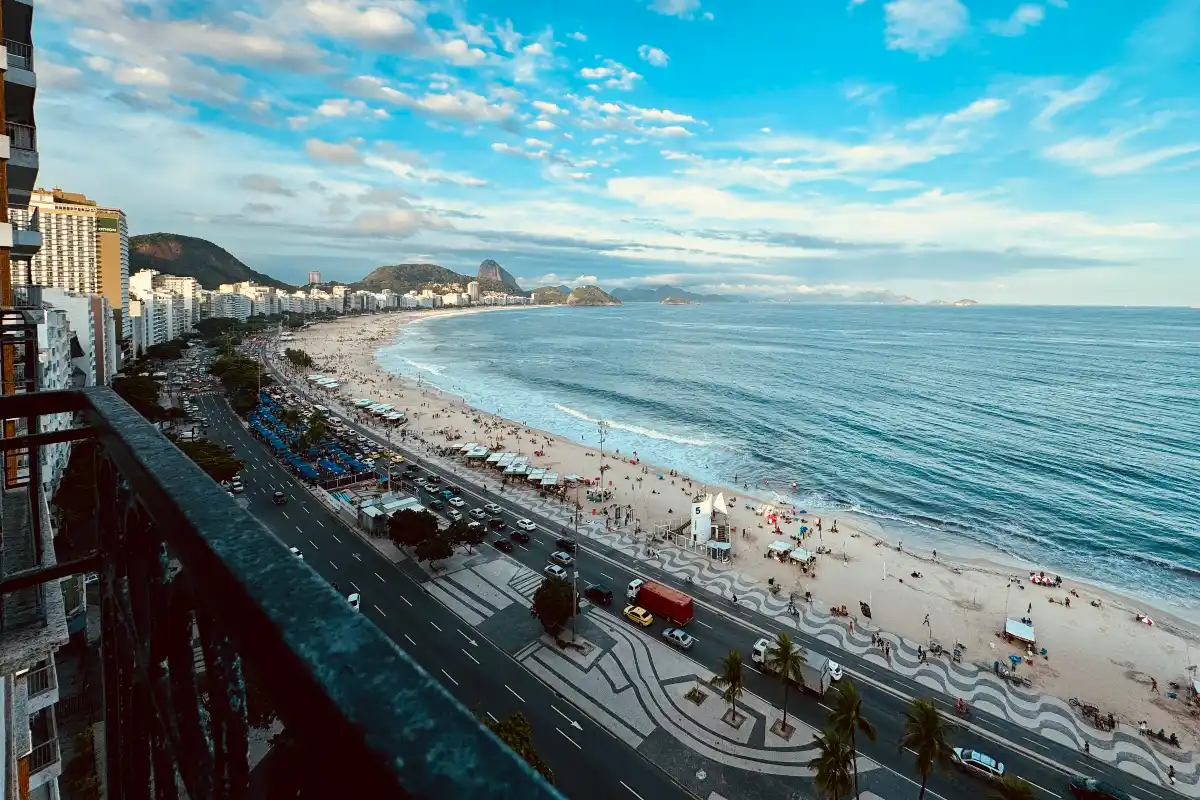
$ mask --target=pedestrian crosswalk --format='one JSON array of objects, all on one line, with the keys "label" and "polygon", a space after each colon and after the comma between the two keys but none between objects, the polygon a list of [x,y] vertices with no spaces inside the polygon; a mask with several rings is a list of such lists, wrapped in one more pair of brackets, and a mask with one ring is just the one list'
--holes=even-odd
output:
[{"label": "pedestrian crosswalk", "polygon": [[543,576],[531,570],[524,570],[522,575],[510,582],[510,586],[531,601],[538,588],[543,583]]}]

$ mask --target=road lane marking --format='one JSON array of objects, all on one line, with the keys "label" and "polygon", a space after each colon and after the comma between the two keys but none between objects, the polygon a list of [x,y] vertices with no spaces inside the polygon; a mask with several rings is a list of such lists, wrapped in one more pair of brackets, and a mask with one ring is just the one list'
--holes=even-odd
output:
[{"label": "road lane marking", "polygon": [[382,582],[386,582],[384,578],[377,573],[374,573],[377,578]]},{"label": "road lane marking", "polygon": [[464,649],[459,648],[464,654],[478,665],[481,663],[473,656]]},{"label": "road lane marking", "polygon": [[402,600],[407,603],[411,608],[413,604],[406,597],[402,595],[400,595]]},{"label": "road lane marking", "polygon": [[443,675],[445,675],[456,687],[459,686],[458,682],[454,679],[443,669],[441,671]]},{"label": "road lane marking", "polygon": [[713,629],[713,626],[707,624],[700,620],[696,619],[692,620],[694,621],[698,624],[710,629]]},{"label": "road lane marking", "polygon": [[386,613],[379,607],[376,605],[374,605],[375,610],[381,614],[382,616],[387,617]]},{"label": "road lane marking", "polygon": [[579,749],[582,749],[581,746],[559,728],[556,727],[556,731],[557,731],[565,738]]},{"label": "road lane marking", "polygon": [[644,800],[644,798],[627,785],[624,781],[619,781],[621,786],[623,787],[638,800]]},{"label": "road lane marking", "polygon": [[745,666],[749,669],[756,673],[763,674],[762,671],[748,665],[743,665]]},{"label": "road lane marking", "polygon": [[317,524],[321,526],[321,527],[325,527],[321,521],[319,520],[317,520]]},{"label": "road lane marking", "polygon": [[523,703],[527,702],[510,687],[505,683],[505,688],[516,698]]},{"label": "road lane marking", "polygon": [[340,539],[335,535],[331,535],[333,539],[340,544],[342,543]]},{"label": "road lane marking", "polygon": [[362,560],[361,556],[357,553],[356,552],[351,555],[357,560],[361,562]]},{"label": "road lane marking", "polygon": [[330,561],[331,566],[336,570],[338,567],[335,562]]},{"label": "road lane marking", "polygon": [[356,591],[361,592],[361,591],[357,585],[352,581],[351,580],[350,584]]},{"label": "road lane marking", "polygon": [[281,511],[284,517],[290,520],[290,518],[285,511]]},{"label": "road lane marking", "polygon": [[406,639],[415,647],[416,645],[415,641],[410,637],[406,634],[403,634]]},{"label": "road lane marking", "polygon": [[613,577],[605,573],[601,572],[599,573],[606,578],[608,578],[610,581],[615,580]]},{"label": "road lane marking", "polygon": [[302,507],[304,508],[305,512],[311,514],[311,512],[307,506]]},{"label": "road lane marking", "polygon": [[434,627],[440,632],[443,632],[443,628],[442,630],[436,623],[431,620],[430,623]]}]

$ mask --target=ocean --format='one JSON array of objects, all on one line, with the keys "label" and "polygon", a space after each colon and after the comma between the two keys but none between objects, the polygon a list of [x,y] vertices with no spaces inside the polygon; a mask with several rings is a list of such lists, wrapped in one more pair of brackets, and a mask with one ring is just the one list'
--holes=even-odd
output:
[{"label": "ocean", "polygon": [[959,554],[1000,556],[1133,594],[1194,619],[1200,616],[1200,311],[1183,309],[955,307],[759,304],[676,306],[632,304],[614,308],[540,308],[446,317],[407,326],[396,343],[378,351],[384,367],[461,396],[474,406],[595,446],[599,419],[610,421],[604,449],[632,453],[705,482],[776,492],[804,508],[854,512],[876,519],[888,537]]}]

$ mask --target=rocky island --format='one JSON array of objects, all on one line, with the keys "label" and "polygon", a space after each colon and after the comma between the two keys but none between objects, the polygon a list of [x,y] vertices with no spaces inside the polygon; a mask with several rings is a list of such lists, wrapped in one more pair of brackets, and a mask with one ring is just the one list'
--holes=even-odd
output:
[{"label": "rocky island", "polygon": [[588,285],[575,288],[567,298],[566,304],[573,306],[613,306],[622,305],[621,301],[613,297],[595,285]]},{"label": "rocky island", "polygon": [[535,303],[542,305],[551,305],[566,304],[568,300],[568,296],[569,292],[565,293],[562,291],[562,287],[552,286],[547,286],[534,289],[531,293]]},{"label": "rocky island", "polygon": [[697,302],[680,296],[670,296],[659,301],[661,305],[697,305]]}]

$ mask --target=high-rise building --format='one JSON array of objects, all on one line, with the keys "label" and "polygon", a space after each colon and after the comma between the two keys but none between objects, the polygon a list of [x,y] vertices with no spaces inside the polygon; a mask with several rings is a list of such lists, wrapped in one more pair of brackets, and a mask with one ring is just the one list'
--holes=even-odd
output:
[{"label": "high-rise building", "polygon": [[308,278],[307,283],[313,285],[322,283],[320,271],[309,271],[307,278]]},{"label": "high-rise building", "polygon": [[126,333],[124,319],[129,314],[129,263],[127,221],[121,209],[103,207],[83,195],[55,188],[51,190],[33,189],[29,209],[16,209],[13,218],[38,230],[42,236],[41,248],[32,258],[26,271],[19,264],[12,267],[14,284],[29,283],[86,294],[103,294],[121,321],[122,339]]},{"label": "high-rise building", "polygon": [[478,281],[470,281],[467,286],[467,294],[471,303],[475,304],[479,303],[481,296],[481,288]]}]

